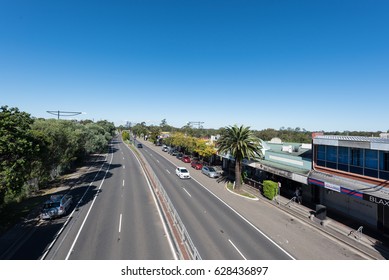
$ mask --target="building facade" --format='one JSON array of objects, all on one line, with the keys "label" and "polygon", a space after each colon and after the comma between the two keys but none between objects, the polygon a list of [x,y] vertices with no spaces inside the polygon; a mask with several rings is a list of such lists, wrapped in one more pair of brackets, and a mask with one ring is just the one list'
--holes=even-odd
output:
[{"label": "building facade", "polygon": [[389,138],[344,136],[314,135],[312,141],[313,153],[312,170],[308,178],[308,183],[311,189],[312,199],[312,203],[325,205],[332,213],[342,215],[359,222],[361,226],[372,228],[389,236]]}]

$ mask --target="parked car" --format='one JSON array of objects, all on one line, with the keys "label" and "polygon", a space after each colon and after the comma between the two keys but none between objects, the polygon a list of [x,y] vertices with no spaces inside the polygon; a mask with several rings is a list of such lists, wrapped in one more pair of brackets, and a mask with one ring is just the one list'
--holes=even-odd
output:
[{"label": "parked car", "polygon": [[140,143],[138,143],[137,146],[139,148],[143,148],[143,145]]},{"label": "parked car", "polygon": [[214,167],[210,166],[203,166],[201,170],[203,174],[204,174],[211,178],[216,178],[220,176],[220,175]]},{"label": "parked car", "polygon": [[183,153],[177,153],[176,156],[177,159],[181,160],[183,156]]},{"label": "parked car", "polygon": [[178,152],[176,148],[170,147],[168,151],[168,154],[175,156],[176,156]]},{"label": "parked car", "polygon": [[162,147],[162,151],[167,152],[169,148],[169,147],[165,145]]},{"label": "parked car", "polygon": [[177,167],[176,170],[176,175],[181,179],[187,179],[191,178],[190,175],[189,171],[184,167]]},{"label": "parked car", "polygon": [[221,166],[213,166],[213,167],[219,174],[219,176],[223,176],[224,174],[224,172]]},{"label": "parked car", "polygon": [[186,163],[190,163],[191,161],[190,157],[188,156],[183,156],[182,159],[182,161]]},{"label": "parked car", "polygon": [[71,195],[52,195],[48,200],[44,202],[40,216],[41,219],[51,219],[65,215],[67,211],[70,207],[72,203],[73,199]]},{"label": "parked car", "polygon": [[199,161],[192,161],[191,163],[191,167],[196,169],[197,170],[201,170],[203,166]]}]

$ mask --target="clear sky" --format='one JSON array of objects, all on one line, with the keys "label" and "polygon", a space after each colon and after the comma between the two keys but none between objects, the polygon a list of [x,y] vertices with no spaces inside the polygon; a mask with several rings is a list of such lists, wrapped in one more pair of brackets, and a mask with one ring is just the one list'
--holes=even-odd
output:
[{"label": "clear sky", "polygon": [[204,128],[218,128],[235,124],[249,126],[253,129],[299,127],[309,130],[342,131],[346,130],[385,131],[389,129],[389,0],[362,1],[316,0],[299,1],[281,0],[232,1],[192,0],[122,0],[92,1],[58,0],[0,0],[0,104],[18,108],[36,117],[53,117],[45,111],[52,110],[86,112],[77,119],[109,120],[120,126],[128,121],[159,125],[164,118],[171,126],[182,127],[189,121],[204,122]]}]

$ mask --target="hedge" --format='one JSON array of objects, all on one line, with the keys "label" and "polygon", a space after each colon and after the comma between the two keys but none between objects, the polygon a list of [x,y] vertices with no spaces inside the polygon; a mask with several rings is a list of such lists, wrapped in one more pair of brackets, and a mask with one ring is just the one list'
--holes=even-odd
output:
[{"label": "hedge", "polygon": [[270,180],[264,180],[263,183],[263,192],[264,196],[271,200],[272,200],[277,196],[278,188],[278,183]]}]

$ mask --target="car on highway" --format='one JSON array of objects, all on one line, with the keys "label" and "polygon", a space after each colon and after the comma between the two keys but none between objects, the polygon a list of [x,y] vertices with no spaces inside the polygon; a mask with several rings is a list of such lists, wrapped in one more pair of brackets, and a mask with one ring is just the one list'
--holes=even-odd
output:
[{"label": "car on highway", "polygon": [[176,175],[181,179],[187,179],[191,178],[190,175],[189,171],[184,167],[177,167],[176,170]]},{"label": "car on highway", "polygon": [[44,202],[40,215],[40,218],[44,220],[52,219],[58,217],[65,215],[68,210],[72,204],[73,200],[72,196],[67,194],[63,195],[51,195],[49,199]]},{"label": "car on highway", "polygon": [[211,166],[203,166],[201,170],[202,173],[211,178],[218,178],[220,175],[218,171],[213,167]]},{"label": "car on highway", "polygon": [[137,146],[139,148],[143,148],[143,145],[140,143],[138,143]]},{"label": "car on highway", "polygon": [[186,155],[182,157],[182,161],[186,163],[190,163],[191,161],[190,157]]},{"label": "car on highway", "polygon": [[200,162],[195,160],[196,161],[192,161],[191,163],[191,167],[197,170],[201,170],[203,166]]}]

